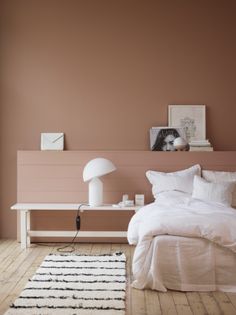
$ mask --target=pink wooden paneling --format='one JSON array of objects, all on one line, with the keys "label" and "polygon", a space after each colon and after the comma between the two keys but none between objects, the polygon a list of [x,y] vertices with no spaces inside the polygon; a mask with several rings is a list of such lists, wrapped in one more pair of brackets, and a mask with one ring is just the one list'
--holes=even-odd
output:
[{"label": "pink wooden paneling", "polygon": [[[32,183],[29,182],[28,179],[22,180],[21,185],[21,190],[19,190],[23,192],[25,191],[38,192],[42,191],[42,187],[45,186],[45,181],[47,181],[47,191],[66,192],[72,191],[72,187],[75,187],[75,192],[78,192],[78,186],[81,192],[87,192],[88,188],[88,184],[83,182],[82,180],[73,179],[67,178],[60,179],[55,182],[55,179],[51,178],[47,178],[45,179],[39,178],[36,182]],[[149,185],[146,180],[145,184],[143,179],[134,179],[128,178],[125,182],[121,179],[103,179],[103,183],[106,188],[106,192],[121,192],[133,190],[132,187],[135,186],[139,190],[149,190]]]},{"label": "pink wooden paneling", "polygon": [[205,169],[236,171],[236,152],[161,152],[139,151],[57,151],[18,151],[18,159],[17,202],[87,202],[87,183],[83,183],[82,176],[83,168],[88,161],[97,157],[102,157],[110,159],[117,166],[117,171],[103,177],[104,189],[104,202],[109,203],[118,202],[124,193],[128,193],[132,199],[135,193],[145,193],[146,202],[152,201],[151,191],[151,187],[145,176],[146,170],[150,169],[162,171],[173,171],[185,168],[198,163]]}]

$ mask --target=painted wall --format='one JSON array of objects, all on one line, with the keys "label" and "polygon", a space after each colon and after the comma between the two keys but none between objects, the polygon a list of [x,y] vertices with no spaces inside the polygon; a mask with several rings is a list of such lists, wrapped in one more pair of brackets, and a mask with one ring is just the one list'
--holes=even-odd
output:
[{"label": "painted wall", "polygon": [[0,99],[1,111],[0,122],[1,210],[1,237],[16,237],[16,214],[9,211],[9,207],[16,201],[16,150],[39,150],[40,132],[63,131],[66,135],[66,148],[70,150],[148,150],[148,129],[153,125],[167,125],[167,104],[207,104],[207,135],[217,150],[236,150],[235,124],[236,108],[235,74],[236,70],[236,1],[201,0],[197,1],[147,1],[139,0],[133,1],[121,0],[117,1],[105,0],[1,0],[0,15]]}]

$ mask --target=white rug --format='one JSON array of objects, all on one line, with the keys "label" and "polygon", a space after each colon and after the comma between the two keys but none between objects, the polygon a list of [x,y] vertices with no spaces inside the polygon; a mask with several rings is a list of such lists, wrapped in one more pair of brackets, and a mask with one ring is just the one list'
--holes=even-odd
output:
[{"label": "white rug", "polygon": [[65,255],[57,255],[51,254],[46,257],[34,275],[29,281],[19,297],[15,301],[4,315],[40,315],[50,315],[48,314],[63,315],[121,315],[125,315],[125,304],[126,272],[125,268],[126,260],[125,254],[120,253],[108,255]]}]

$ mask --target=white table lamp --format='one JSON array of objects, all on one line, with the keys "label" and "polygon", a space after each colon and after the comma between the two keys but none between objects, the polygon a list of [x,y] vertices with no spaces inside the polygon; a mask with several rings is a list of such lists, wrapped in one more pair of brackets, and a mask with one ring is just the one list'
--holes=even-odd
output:
[{"label": "white table lamp", "polygon": [[85,182],[90,181],[89,184],[89,205],[92,206],[99,206],[103,204],[103,184],[99,177],[103,176],[116,170],[116,168],[113,163],[109,160],[104,158],[95,158],[88,162],[84,168],[83,173],[83,179]]}]

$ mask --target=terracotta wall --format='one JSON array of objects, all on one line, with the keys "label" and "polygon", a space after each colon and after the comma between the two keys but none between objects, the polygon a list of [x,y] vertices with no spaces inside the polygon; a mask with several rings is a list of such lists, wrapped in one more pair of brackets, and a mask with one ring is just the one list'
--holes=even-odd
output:
[{"label": "terracotta wall", "polygon": [[167,125],[167,104],[207,104],[207,135],[217,150],[236,150],[235,124],[236,108],[235,74],[236,70],[236,6],[235,1],[202,0],[196,1],[116,0],[2,0],[0,4],[0,91],[1,119],[0,124],[1,148],[1,198],[0,235],[6,237],[16,237],[16,214],[9,211],[9,206],[16,201],[16,151],[26,149],[35,150],[39,149],[40,132],[64,131],[66,135],[66,148],[70,150],[148,150],[148,129],[153,125]]}]

